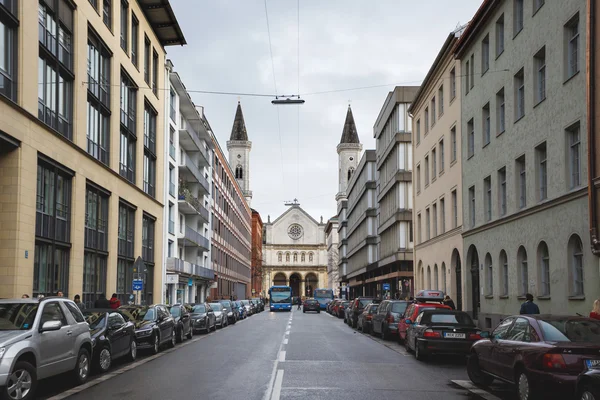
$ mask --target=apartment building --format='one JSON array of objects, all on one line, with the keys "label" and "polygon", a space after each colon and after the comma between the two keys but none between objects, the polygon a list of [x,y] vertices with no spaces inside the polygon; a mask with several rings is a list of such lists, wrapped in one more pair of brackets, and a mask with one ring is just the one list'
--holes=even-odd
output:
[{"label": "apartment building", "polygon": [[166,227],[163,231],[163,245],[165,249],[164,273],[165,277],[165,301],[169,304],[203,302],[214,279],[214,272],[211,266],[210,246],[211,218],[210,196],[212,183],[212,169],[211,162],[214,157],[213,134],[201,107],[195,106],[180,77],[175,71],[171,61],[167,59],[164,88],[168,88],[168,101],[165,101],[165,132],[164,141],[165,155],[164,182],[164,218]]},{"label": "apartment building", "polygon": [[339,259],[339,249],[338,220],[336,216],[329,219],[325,227],[325,231],[327,250],[327,280],[328,284],[327,288],[334,290],[334,294],[338,296],[340,295],[339,273],[339,267],[338,263]]},{"label": "apartment building", "polygon": [[592,251],[596,258],[595,262],[599,262],[600,250],[600,240],[598,236],[600,231],[600,202],[598,201],[600,193],[600,189],[596,183],[600,180],[600,164],[598,161],[598,155],[600,151],[596,137],[596,128],[600,122],[600,118],[598,113],[600,97],[600,84],[596,77],[596,72],[600,72],[600,65],[596,60],[598,52],[598,45],[600,37],[600,28],[597,22],[597,13],[600,6],[600,0],[591,0],[589,3],[589,9],[586,16],[586,31],[588,34],[586,57],[587,87],[588,124],[587,128],[588,146],[588,187],[590,210],[589,214],[590,236],[592,247]]},{"label": "apartment building", "polygon": [[[350,294],[350,298],[375,295],[378,279],[370,273],[378,269],[377,260],[378,262],[377,246],[378,242],[377,229],[377,179],[376,156],[375,150],[366,150],[350,180],[346,191],[348,196],[346,213],[347,219],[347,252],[348,264],[346,273]],[[393,285],[397,283],[395,278],[385,282]]]},{"label": "apartment building", "polygon": [[[249,182],[249,168],[243,169],[243,166],[249,166],[249,154],[251,143],[248,139],[246,128],[241,107],[238,101],[236,113],[230,139],[227,143],[229,150],[229,163],[217,140],[212,136],[215,149],[213,168],[213,179],[211,192],[212,230],[211,244],[212,264],[215,275],[215,283],[211,286],[210,295],[211,299],[217,299],[234,297],[240,299],[249,298],[251,291],[251,244],[252,214],[245,197],[252,198],[247,186],[241,187],[240,182]],[[229,164],[241,159],[240,168],[236,168],[235,175]]]},{"label": "apartment building", "polygon": [[586,99],[586,66],[585,62],[587,9],[585,0],[557,1],[488,0],[483,3],[455,47],[455,56],[460,60],[464,78],[461,83],[463,232],[466,268],[463,306],[485,327],[491,327],[504,316],[518,311],[526,293],[533,293],[542,313],[564,314],[588,313],[594,298],[600,298],[599,273],[588,234],[588,170],[583,159],[588,151]]},{"label": "apartment building", "polygon": [[264,226],[259,212],[253,209],[252,210],[252,249],[251,272],[251,292],[253,297],[258,296],[266,296],[266,294],[262,293],[263,281],[263,277],[264,275],[262,267],[263,263],[263,250],[262,248],[264,240]]},{"label": "apartment building", "polygon": [[376,284],[376,295],[383,294],[383,282],[395,281],[395,290],[390,291],[392,296],[409,297],[414,292],[413,271],[413,235],[412,212],[413,206],[412,179],[413,157],[411,140],[412,120],[408,113],[408,109],[418,90],[419,86],[399,86],[389,93],[378,116],[374,126],[374,136],[376,140],[376,147],[378,222],[377,232],[379,236],[378,251],[379,259],[377,269],[368,273]]},{"label": "apartment building", "polygon": [[415,285],[418,290],[423,289],[442,290],[453,298],[458,309],[462,309],[462,267],[461,262],[463,255],[462,240],[461,141],[461,116],[460,112],[461,94],[461,66],[459,61],[454,59],[452,50],[464,27],[449,34],[417,93],[408,111],[412,117],[414,198],[413,219],[416,237],[414,251],[414,259],[416,266]]},{"label": "apartment building", "polygon": [[[2,197],[0,212],[0,297],[55,295],[59,290],[69,297],[79,294],[89,307],[100,293],[115,293],[125,302],[134,293],[136,302],[151,303],[161,299],[163,247],[156,234],[163,230],[163,111],[166,96],[162,86],[166,46],[186,44],[168,0],[157,6],[150,0],[113,1],[103,0],[45,0],[35,1],[3,0],[0,9],[0,31],[4,31],[0,72],[0,190]],[[133,292],[132,280],[143,279],[143,290]]]}]

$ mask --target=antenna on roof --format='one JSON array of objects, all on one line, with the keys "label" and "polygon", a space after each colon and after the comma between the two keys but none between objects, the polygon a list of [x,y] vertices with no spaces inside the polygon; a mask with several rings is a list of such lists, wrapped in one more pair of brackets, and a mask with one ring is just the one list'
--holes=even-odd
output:
[{"label": "antenna on roof", "polygon": [[293,201],[287,201],[284,203],[286,207],[287,206],[299,206],[300,204],[296,198],[294,198]]}]

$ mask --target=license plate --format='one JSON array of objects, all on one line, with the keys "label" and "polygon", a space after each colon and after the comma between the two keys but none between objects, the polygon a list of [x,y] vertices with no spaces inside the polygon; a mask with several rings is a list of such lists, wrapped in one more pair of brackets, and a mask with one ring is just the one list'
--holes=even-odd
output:
[{"label": "license plate", "polygon": [[466,334],[464,333],[458,333],[444,332],[444,337],[447,338],[465,339],[466,338]]},{"label": "license plate", "polygon": [[596,369],[600,368],[600,360],[591,360],[587,359],[589,360],[585,360],[586,365],[588,369]]}]

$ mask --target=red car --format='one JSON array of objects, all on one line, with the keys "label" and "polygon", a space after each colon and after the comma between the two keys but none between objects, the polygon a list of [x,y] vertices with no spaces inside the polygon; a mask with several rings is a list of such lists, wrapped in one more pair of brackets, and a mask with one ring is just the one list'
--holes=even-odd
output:
[{"label": "red car", "polygon": [[516,385],[520,400],[528,400],[542,396],[546,393],[564,393],[564,398],[570,398],[574,395],[578,376],[585,371],[600,368],[600,321],[582,317],[545,315],[518,315],[508,317],[499,324],[487,339],[480,340],[472,346],[467,367],[468,376],[474,384],[484,386],[489,385],[495,378]]},{"label": "red car", "polygon": [[416,302],[412,304],[409,304],[404,314],[404,317],[399,319],[398,326],[398,343],[403,343],[406,338],[406,333],[408,326],[405,320],[415,321],[419,314],[424,310],[442,309],[449,310],[452,308],[442,303],[444,296],[444,292],[442,291],[422,290],[417,293]]}]

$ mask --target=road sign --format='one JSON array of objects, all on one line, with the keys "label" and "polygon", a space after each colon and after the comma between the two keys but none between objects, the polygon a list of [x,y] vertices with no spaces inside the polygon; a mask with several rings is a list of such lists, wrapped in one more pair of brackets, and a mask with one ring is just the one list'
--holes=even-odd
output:
[{"label": "road sign", "polygon": [[390,290],[390,284],[388,283],[384,283],[383,286],[383,290]]},{"label": "road sign", "polygon": [[134,279],[132,282],[132,290],[135,291],[142,291],[143,289],[143,280],[141,279]]},{"label": "road sign", "polygon": [[189,287],[193,286],[193,278],[188,278],[188,285]]}]

